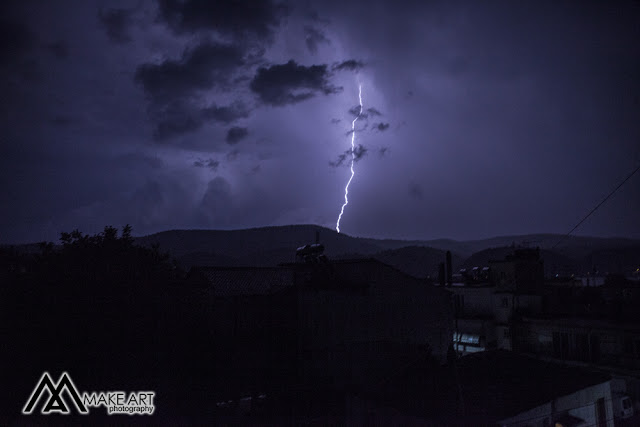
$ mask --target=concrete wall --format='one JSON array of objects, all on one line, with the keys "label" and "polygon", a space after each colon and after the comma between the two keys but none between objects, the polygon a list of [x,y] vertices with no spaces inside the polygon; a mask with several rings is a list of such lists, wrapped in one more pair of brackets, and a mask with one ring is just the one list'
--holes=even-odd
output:
[{"label": "concrete wall", "polygon": [[565,359],[570,360],[580,360],[608,366],[616,366],[627,369],[640,369],[640,354],[635,354],[636,346],[635,341],[640,342],[640,334],[629,327],[624,327],[618,324],[609,324],[605,322],[556,319],[529,319],[518,326],[518,347],[524,351],[550,357],[557,357],[554,351],[553,339],[554,333],[568,334],[570,342],[578,335],[587,336],[590,341],[597,341],[597,345],[588,349],[587,353],[579,357],[569,354]]},{"label": "concrete wall", "polygon": [[[383,265],[379,266],[369,266],[369,270],[375,267],[375,273],[361,278],[369,287],[358,289],[300,289],[301,346],[307,367],[307,375],[324,375],[335,379],[344,376],[346,381],[358,382],[372,372],[396,368],[411,361],[401,359],[405,357],[420,359],[421,349],[429,347],[436,358],[444,363],[453,332],[453,318],[449,293],[406,276]],[[347,375],[358,377],[349,379]]]},{"label": "concrete wall", "polygon": [[590,426],[596,426],[597,422],[596,403],[598,399],[603,398],[605,403],[607,424],[608,427],[614,427],[611,385],[610,381],[581,390],[573,394],[561,397],[556,400],[556,407],[558,412],[567,410],[569,414],[585,420],[585,425]]},{"label": "concrete wall", "polygon": [[544,404],[523,412],[513,417],[500,421],[499,425],[506,427],[548,427],[553,426],[552,422],[552,406],[550,402]]},{"label": "concrete wall", "polygon": [[463,298],[462,310],[459,314],[460,318],[486,317],[487,318],[493,317],[493,298],[492,296],[495,291],[495,287],[481,287],[461,286],[459,287],[454,286],[445,288],[450,292]]},{"label": "concrete wall", "polygon": [[[606,413],[606,427],[614,427],[611,382],[608,381],[600,384],[585,388],[574,393],[556,398],[554,402],[549,402],[521,413],[513,417],[500,421],[499,425],[513,427],[524,427],[528,426],[541,427],[545,427],[554,424],[544,424],[548,421],[552,423],[560,415],[564,413],[577,417],[583,420],[582,426],[597,426],[597,418],[596,403],[598,399],[603,398],[605,403]],[[556,409],[552,414],[552,408]]]}]

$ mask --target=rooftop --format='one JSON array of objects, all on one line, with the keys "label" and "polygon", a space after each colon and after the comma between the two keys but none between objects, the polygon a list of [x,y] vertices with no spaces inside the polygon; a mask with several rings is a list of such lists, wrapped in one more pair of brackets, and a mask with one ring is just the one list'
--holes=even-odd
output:
[{"label": "rooftop", "polygon": [[193,280],[202,282],[212,290],[215,296],[265,295],[276,293],[295,284],[293,270],[275,267],[261,268],[263,267],[193,267],[189,273]]},{"label": "rooftop", "polygon": [[[361,289],[373,281],[381,277],[381,271],[391,272],[395,276],[403,279],[399,282],[394,279],[393,284],[404,283],[419,283],[419,280],[373,258],[333,260],[324,263],[291,263],[281,264],[276,267],[192,267],[189,274],[192,283],[213,291],[214,296],[266,295],[275,293],[299,283],[306,283],[313,287],[341,289]],[[299,272],[304,272],[304,282],[300,282]]]},{"label": "rooftop", "polygon": [[[454,371],[447,367],[440,367],[420,361],[400,372],[380,388],[368,390],[360,395],[375,402],[378,407],[394,408],[404,414],[418,416],[426,420],[440,420],[445,424],[466,420],[473,420],[471,426],[481,420],[489,425],[549,402],[555,398],[571,394],[588,387],[610,381],[610,376],[581,368],[567,366],[556,363],[543,361],[504,350],[496,350],[470,354],[456,361],[460,390],[456,384]],[[458,390],[462,391],[463,405],[458,406]]]},{"label": "rooftop", "polygon": [[490,415],[500,419],[510,417],[548,402],[555,398],[571,394],[588,387],[601,384],[609,380],[611,376],[581,368],[567,366],[556,363],[543,361],[504,350],[474,353],[458,360],[459,374],[464,397],[466,415]]}]

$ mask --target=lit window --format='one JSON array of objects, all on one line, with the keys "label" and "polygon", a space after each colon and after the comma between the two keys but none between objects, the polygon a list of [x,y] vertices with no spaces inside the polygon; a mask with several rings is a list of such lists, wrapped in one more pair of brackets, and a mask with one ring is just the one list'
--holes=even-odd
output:
[{"label": "lit window", "polygon": [[455,333],[454,331],[454,342],[458,343],[471,344],[479,344],[480,340],[480,336],[478,335],[465,334]]}]

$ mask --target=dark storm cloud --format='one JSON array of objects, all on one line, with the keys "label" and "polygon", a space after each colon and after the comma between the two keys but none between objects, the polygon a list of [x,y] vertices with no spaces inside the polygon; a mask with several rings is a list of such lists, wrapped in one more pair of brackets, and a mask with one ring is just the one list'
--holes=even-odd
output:
[{"label": "dark storm cloud", "polygon": [[219,106],[213,105],[202,109],[196,102],[188,98],[184,99],[177,98],[176,100],[164,104],[158,103],[152,103],[149,112],[155,125],[153,137],[160,141],[184,134],[196,131],[209,121],[225,124],[229,124],[241,119],[249,116],[249,111],[240,103],[234,103],[228,106]]},{"label": "dark storm cloud", "polygon": [[348,110],[349,114],[353,115],[354,116],[361,116],[361,107],[360,105],[356,105]]},{"label": "dark storm cloud", "polygon": [[227,225],[229,221],[233,218],[233,199],[231,191],[231,187],[228,181],[221,177],[216,177],[209,182],[206,191],[201,200],[199,213],[202,221],[206,224]]},{"label": "dark storm cloud", "polygon": [[1,114],[6,117],[5,110],[13,109],[8,100],[13,93],[19,98],[23,97],[29,89],[21,84],[23,82],[31,85],[42,82],[43,75],[41,66],[42,62],[39,57],[41,42],[36,31],[37,27],[24,16],[11,9],[20,7],[19,2],[0,2],[0,73],[6,74],[0,78],[7,85],[2,89],[3,101],[0,105]]},{"label": "dark storm cloud", "polygon": [[15,21],[4,18],[0,18],[0,65],[5,65],[9,63],[16,62],[23,57],[23,55],[33,49],[36,43],[36,36],[25,23],[19,21]]},{"label": "dark storm cloud", "polygon": [[347,153],[343,153],[339,155],[335,161],[330,161],[329,164],[332,167],[339,167],[343,165],[346,159],[348,154],[351,154],[349,149],[349,151]]},{"label": "dark storm cloud", "polygon": [[111,41],[117,44],[123,44],[131,41],[131,38],[129,34],[129,30],[132,23],[132,11],[125,9],[110,9],[106,10],[100,10],[98,17],[108,36]]},{"label": "dark storm cloud", "polygon": [[233,127],[228,130],[226,138],[226,142],[231,145],[236,144],[248,136],[248,129],[243,127]]},{"label": "dark storm cloud", "polygon": [[147,95],[156,102],[189,95],[197,91],[222,86],[227,83],[238,68],[245,64],[242,50],[234,45],[205,42],[193,48],[185,49],[180,60],[173,60],[169,59],[157,64],[146,63],[139,66],[135,73],[135,81],[142,85]]},{"label": "dark storm cloud", "polygon": [[[236,184],[232,187],[228,180],[222,177],[217,177],[208,182],[207,188],[196,209],[196,228],[238,228],[238,224],[244,224],[239,227],[247,227],[258,221],[263,221],[265,217],[269,223],[277,218],[283,208],[273,198],[273,196],[259,189],[242,187]],[[249,173],[243,175],[254,179],[259,170],[254,167]]]},{"label": "dark storm cloud", "polygon": [[[348,149],[343,153],[339,155],[335,161],[329,162],[330,167],[339,167],[343,165],[349,165],[352,158],[352,150]],[[358,144],[353,151],[353,161],[356,162],[360,161],[365,155],[368,151],[368,149],[362,145]]]},{"label": "dark storm cloud", "polygon": [[369,115],[373,117],[378,116],[382,116],[382,113],[376,109],[372,107],[366,110],[368,114]]},{"label": "dark storm cloud", "polygon": [[291,60],[285,64],[281,64],[259,68],[250,85],[251,90],[256,93],[262,102],[269,105],[278,106],[297,103],[313,97],[318,93],[322,93],[326,95],[338,92],[342,89],[331,85],[328,79],[327,65],[316,65],[308,66],[298,65],[295,61]]},{"label": "dark storm cloud", "polygon": [[341,119],[333,118],[332,118],[330,122],[333,124],[336,124],[341,122]]},{"label": "dark storm cloud", "polygon": [[318,46],[320,43],[329,44],[330,43],[329,39],[325,36],[323,32],[316,28],[311,26],[304,26],[305,41],[308,49],[313,55],[317,52]]},{"label": "dark storm cloud", "polygon": [[[350,136],[353,132],[358,133],[364,131],[368,129],[368,124],[364,123],[364,124],[359,127],[360,128],[354,129],[355,130],[349,129],[346,133],[345,131],[345,136]],[[362,116],[359,118],[363,118],[364,117]],[[367,117],[365,116],[364,116],[365,119]]]},{"label": "dark storm cloud", "polygon": [[155,125],[153,133],[154,140],[163,141],[176,136],[195,131],[201,128],[204,122],[202,116],[202,112],[187,100],[178,99],[165,104],[152,104],[150,108],[150,114]]},{"label": "dark storm cloud", "polygon": [[62,41],[58,41],[56,42],[50,43],[45,46],[56,58],[61,59],[67,59],[69,55],[69,51],[68,47],[66,43]]},{"label": "dark storm cloud", "polygon": [[388,123],[382,123],[382,122],[375,125],[374,124],[374,128],[381,132],[387,130],[390,126],[390,124]]},{"label": "dark storm cloud", "polygon": [[75,119],[71,117],[63,115],[57,115],[51,119],[51,123],[57,126],[67,126],[72,125],[75,121]]},{"label": "dark storm cloud", "polygon": [[342,62],[333,66],[333,70],[339,71],[344,70],[353,71],[357,71],[363,68],[364,67],[364,63],[360,61],[354,59],[350,59]]},{"label": "dark storm cloud", "polygon": [[358,144],[355,148],[353,152],[354,156],[354,161],[358,161],[367,153],[368,149],[363,146],[364,145]]},{"label": "dark storm cloud", "polygon": [[250,113],[248,109],[240,102],[236,102],[228,106],[220,106],[212,105],[202,110],[203,116],[208,119],[210,119],[220,123],[229,124],[239,119],[248,117]]},{"label": "dark storm cloud", "polygon": [[258,40],[271,39],[274,31],[288,12],[287,6],[283,3],[266,0],[211,1],[193,0],[159,0],[159,16],[176,34],[191,33],[204,30],[210,30],[220,34],[237,38]]},{"label": "dark storm cloud", "polygon": [[[356,72],[363,83],[364,114],[355,124],[357,141],[369,148],[369,157],[357,171],[352,202],[346,212],[344,229],[349,235],[415,238],[477,238],[516,233],[568,231],[636,166],[628,162],[639,159],[639,9],[631,2],[533,2],[411,2],[407,6],[381,0],[297,2],[285,25],[284,12],[272,14],[274,3],[264,2],[233,16],[240,2],[195,0],[162,1],[159,14],[157,1],[113,4],[71,0],[66,8],[49,1],[0,1],[0,120],[1,126],[0,181],[10,183],[0,195],[0,241],[38,241],[68,229],[131,223],[138,234],[178,228],[257,226],[298,222],[334,223],[351,158],[350,143],[340,140],[355,117],[346,111],[358,101]],[[639,207],[637,174],[575,232],[640,237],[637,218]],[[257,67],[285,66],[289,58],[302,65],[327,64],[320,77],[325,83],[307,88],[286,78],[258,84]],[[132,25],[122,27],[126,46],[113,43],[99,10],[133,9]],[[317,40],[315,57],[309,51],[304,26],[319,30],[332,44]],[[226,132],[233,126],[248,127],[250,135],[235,145],[225,143]],[[322,96],[324,86],[345,85],[345,96]],[[200,46],[226,46],[237,54],[201,53]],[[117,154],[137,147],[142,153],[131,160],[116,159]],[[267,108],[314,97],[311,102],[291,108]],[[151,128],[156,138],[176,143],[174,147],[151,145]],[[378,129],[379,124],[394,123],[392,146],[387,131]],[[349,66],[349,58],[364,62],[364,69]],[[322,20],[304,13],[316,7]],[[263,167],[257,176],[249,173],[258,162]],[[156,154],[167,166],[152,166]],[[226,179],[208,182],[222,171]],[[327,161],[341,165],[328,171]],[[360,132],[367,122],[372,131]]]},{"label": "dark storm cloud", "polygon": [[[65,147],[55,146],[55,150],[46,151],[44,147],[50,147],[55,138],[47,138],[41,146],[17,147],[18,151],[6,159],[0,160],[0,178],[6,181],[7,176],[21,177],[11,189],[0,196],[0,207],[12,202],[12,211],[0,210],[0,218],[5,223],[7,215],[15,216],[11,226],[11,240],[24,241],[18,234],[23,233],[36,241],[44,239],[36,236],[44,229],[36,225],[40,222],[49,228],[46,239],[55,239],[59,232],[79,228],[86,230],[87,224],[108,224],[120,219],[123,212],[133,212],[138,208],[123,198],[148,179],[152,179],[163,171],[163,161],[154,156],[138,151],[120,153],[94,152],[86,149],[91,138],[82,141],[88,144],[78,149],[65,151]],[[26,176],[24,172],[30,165],[34,169]],[[73,214],[80,211],[85,212],[87,216]],[[16,157],[20,152],[29,154]]]},{"label": "dark storm cloud", "polygon": [[220,164],[220,162],[216,160],[210,158],[205,160],[201,159],[196,160],[193,164],[193,166],[200,168],[208,168],[215,172],[218,168]]},{"label": "dark storm cloud", "polygon": [[156,170],[163,169],[166,165],[163,160],[155,156],[151,156],[140,152],[130,152],[119,155],[115,159],[121,166],[126,167],[134,167],[138,168],[142,166],[151,170]]},{"label": "dark storm cloud", "polygon": [[202,126],[205,120],[212,120],[224,123],[230,123],[249,114],[247,110],[238,102],[224,108],[214,105],[207,107],[201,107],[198,97],[200,92],[217,88],[228,84],[232,77],[244,64],[243,51],[233,45],[205,42],[193,48],[186,49],[179,60],[166,60],[159,64],[143,64],[137,67],[134,80],[142,86],[149,100],[149,114],[155,125],[154,138],[161,140],[197,130]]}]

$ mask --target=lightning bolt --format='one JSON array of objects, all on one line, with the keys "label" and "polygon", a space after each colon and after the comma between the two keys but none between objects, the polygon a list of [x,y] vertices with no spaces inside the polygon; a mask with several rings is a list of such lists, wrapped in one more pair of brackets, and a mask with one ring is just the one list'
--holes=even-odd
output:
[{"label": "lightning bolt", "polygon": [[340,233],[340,221],[343,214],[345,208],[348,204],[348,192],[349,186],[354,177],[355,173],[354,167],[355,155],[355,124],[358,119],[361,115],[363,110],[362,95],[362,86],[360,83],[359,88],[359,102],[360,110],[357,116],[352,122],[352,126],[351,151],[352,157],[350,165],[351,175],[345,187],[345,201],[341,208],[341,210],[337,220],[336,229],[337,232]]}]

